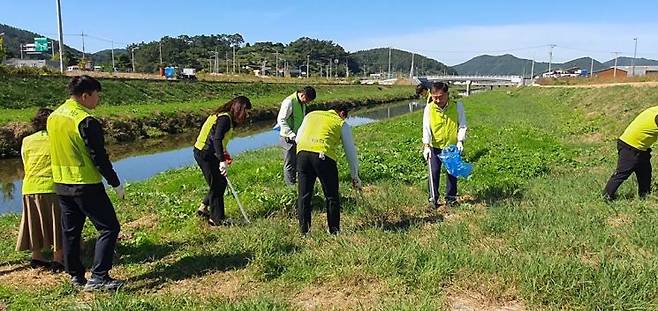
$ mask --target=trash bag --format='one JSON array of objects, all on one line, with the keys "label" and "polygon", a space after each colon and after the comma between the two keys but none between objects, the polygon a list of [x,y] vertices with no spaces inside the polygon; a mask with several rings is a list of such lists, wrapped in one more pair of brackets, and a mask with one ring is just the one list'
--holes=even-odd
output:
[{"label": "trash bag", "polygon": [[467,178],[471,174],[473,169],[472,164],[463,161],[460,153],[456,146],[457,145],[451,145],[441,150],[439,157],[449,174],[453,176],[458,177]]}]

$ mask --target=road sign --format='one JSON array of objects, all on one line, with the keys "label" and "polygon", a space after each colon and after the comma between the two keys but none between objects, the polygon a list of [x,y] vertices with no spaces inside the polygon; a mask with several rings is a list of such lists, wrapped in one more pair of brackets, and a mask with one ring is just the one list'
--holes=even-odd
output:
[{"label": "road sign", "polygon": [[47,52],[48,50],[48,43],[49,43],[47,38],[34,38],[34,43],[35,51],[38,52]]}]

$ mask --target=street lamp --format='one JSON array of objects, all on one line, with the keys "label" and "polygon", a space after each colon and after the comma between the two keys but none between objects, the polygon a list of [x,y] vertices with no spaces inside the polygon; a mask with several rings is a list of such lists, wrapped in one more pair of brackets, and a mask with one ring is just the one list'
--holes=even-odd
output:
[{"label": "street lamp", "polygon": [[140,48],[138,47],[134,47],[131,49],[132,61],[132,72],[134,73],[136,71],[135,66],[135,58],[134,51]]},{"label": "street lamp", "polygon": [[636,37],[632,39],[635,41],[634,54],[633,56],[631,68],[632,76],[635,76],[635,63],[637,51],[637,44],[638,38]]}]

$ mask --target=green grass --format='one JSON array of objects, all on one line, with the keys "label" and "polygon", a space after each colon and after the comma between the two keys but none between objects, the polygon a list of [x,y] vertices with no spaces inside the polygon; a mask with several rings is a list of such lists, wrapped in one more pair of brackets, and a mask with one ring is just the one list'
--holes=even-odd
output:
[{"label": "green grass", "polygon": [[[630,180],[619,189],[623,200],[607,205],[598,196],[616,161],[614,139],[633,116],[658,96],[657,90],[622,88],[599,90],[567,90],[526,88],[510,91],[495,91],[464,99],[469,119],[469,138],[466,144],[466,156],[474,165],[474,176],[459,183],[462,205],[447,211],[443,217],[426,211],[426,169],[420,155],[420,112],[354,129],[361,165],[361,177],[366,185],[362,193],[349,188],[349,171],[344,160],[339,162],[342,202],[342,233],[336,237],[327,235],[321,192],[317,186],[311,236],[299,237],[294,211],[295,190],[282,185],[280,150],[271,149],[239,155],[228,173],[252,219],[253,224],[213,229],[206,226],[192,215],[207,188],[197,167],[167,172],[128,187],[128,201],[114,201],[123,227],[113,274],[131,282],[118,294],[77,294],[63,277],[24,271],[0,273],[0,300],[12,309],[72,309],[113,310],[201,309],[248,310],[336,308],[340,309],[429,310],[448,308],[457,301],[476,301],[476,307],[516,304],[531,309],[623,309],[650,310],[658,308],[658,221],[657,196],[642,200],[636,199],[634,182]],[[0,242],[0,258],[14,267],[29,255],[12,251],[18,216],[4,216],[0,218],[0,232],[8,238]],[[226,194],[228,217],[240,220],[235,201]],[[90,239],[96,234],[89,224],[84,234]],[[91,256],[90,243],[85,243],[86,256]]]},{"label": "green grass", "polygon": [[[237,95],[245,95],[251,99],[255,110],[270,110],[277,107],[284,98],[292,93],[304,84],[261,83],[263,82],[249,83],[214,82],[202,81],[197,82],[100,79],[103,87],[101,105],[95,112],[99,117],[121,118],[134,118],[147,117],[157,113],[176,113],[194,112],[216,108]],[[26,78],[0,76],[0,125],[12,122],[28,122],[38,108],[43,106],[56,107],[67,98],[66,87],[69,77],[24,77]],[[410,97],[414,93],[410,86],[341,85],[317,85],[316,89],[318,95],[316,103],[325,103],[339,101],[363,101],[372,100],[383,101]]]}]

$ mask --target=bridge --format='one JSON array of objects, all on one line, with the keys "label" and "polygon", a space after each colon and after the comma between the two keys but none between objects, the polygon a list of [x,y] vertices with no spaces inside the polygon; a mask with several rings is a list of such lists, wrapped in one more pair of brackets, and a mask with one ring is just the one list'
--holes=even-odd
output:
[{"label": "bridge", "polygon": [[472,87],[477,86],[491,87],[500,86],[516,86],[523,85],[524,81],[522,76],[512,75],[436,75],[432,76],[424,76],[414,77],[413,79],[417,84],[421,83],[444,82],[459,85],[466,85],[466,95],[470,95]]}]

